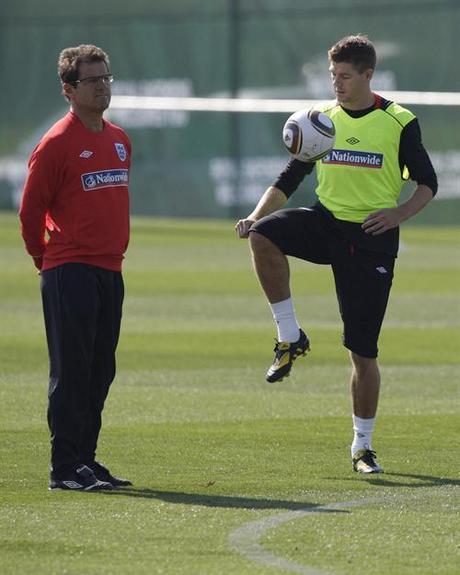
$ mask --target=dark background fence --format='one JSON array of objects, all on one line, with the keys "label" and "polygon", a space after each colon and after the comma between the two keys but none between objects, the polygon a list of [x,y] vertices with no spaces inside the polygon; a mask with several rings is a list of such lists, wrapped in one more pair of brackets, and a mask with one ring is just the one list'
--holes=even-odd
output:
[{"label": "dark background fence", "polygon": [[[2,0],[0,7],[0,64],[2,88],[0,92],[0,209],[15,209],[22,186],[28,154],[46,129],[67,110],[56,73],[57,54],[66,46],[92,42],[108,52],[115,77],[114,94],[140,96],[227,97],[331,99],[326,51],[339,38],[350,33],[366,33],[375,43],[380,57],[374,84],[376,90],[460,92],[457,45],[460,26],[460,2],[456,0],[382,0],[377,3],[360,0],[179,0],[81,1],[69,4],[54,0]],[[150,215],[206,217],[235,217],[248,211],[287,160],[280,134],[288,113],[228,113],[113,109],[109,118],[126,128],[133,142],[132,204],[134,213]],[[457,223],[460,215],[460,106],[409,105],[421,121],[425,143],[432,156],[440,178],[439,199],[416,219],[420,223]],[[293,203],[306,204],[313,202],[314,177],[310,177],[294,197]]]}]

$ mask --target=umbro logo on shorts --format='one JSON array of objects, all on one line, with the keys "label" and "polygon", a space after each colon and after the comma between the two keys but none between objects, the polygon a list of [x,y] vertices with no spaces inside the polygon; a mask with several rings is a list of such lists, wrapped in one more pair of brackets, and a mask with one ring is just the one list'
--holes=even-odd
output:
[{"label": "umbro logo on shorts", "polygon": [[88,150],[83,150],[79,156],[81,158],[87,159],[93,155],[93,152]]},{"label": "umbro logo on shorts", "polygon": [[380,266],[376,268],[376,272],[377,270],[380,274],[384,274],[388,273],[385,267],[381,266]]}]

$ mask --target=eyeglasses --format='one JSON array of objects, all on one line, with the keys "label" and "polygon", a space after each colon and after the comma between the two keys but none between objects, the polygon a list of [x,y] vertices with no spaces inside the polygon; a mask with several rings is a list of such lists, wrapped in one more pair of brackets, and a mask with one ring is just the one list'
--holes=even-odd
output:
[{"label": "eyeglasses", "polygon": [[113,74],[105,74],[103,75],[86,77],[75,81],[70,83],[76,87],[80,84],[85,84],[95,86],[100,82],[107,85],[113,82],[114,78]]}]

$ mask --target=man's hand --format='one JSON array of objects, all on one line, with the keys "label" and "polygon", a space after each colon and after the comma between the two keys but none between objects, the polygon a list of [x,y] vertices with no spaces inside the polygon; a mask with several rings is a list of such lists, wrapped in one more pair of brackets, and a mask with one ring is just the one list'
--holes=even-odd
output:
[{"label": "man's hand", "polygon": [[362,225],[363,230],[368,234],[379,235],[389,230],[398,226],[405,218],[399,206],[394,208],[388,208],[379,210],[368,215]]},{"label": "man's hand", "polygon": [[32,258],[35,266],[40,272],[43,264],[43,256],[35,256]]},{"label": "man's hand", "polygon": [[248,238],[249,230],[253,223],[270,214],[282,208],[287,200],[287,196],[281,190],[271,185],[265,192],[252,212],[246,218],[239,220],[235,226],[235,230],[240,238]]},{"label": "man's hand", "polygon": [[249,230],[252,225],[255,221],[256,220],[250,219],[241,219],[243,220],[239,220],[235,226],[235,229],[237,233],[240,238],[247,238],[249,234]]},{"label": "man's hand", "polygon": [[425,207],[433,197],[433,192],[427,185],[421,184],[417,186],[411,197],[403,203],[396,207],[383,209],[379,210],[368,215],[362,225],[362,229],[368,234],[379,235],[391,229],[396,227],[402,222],[412,217]]}]

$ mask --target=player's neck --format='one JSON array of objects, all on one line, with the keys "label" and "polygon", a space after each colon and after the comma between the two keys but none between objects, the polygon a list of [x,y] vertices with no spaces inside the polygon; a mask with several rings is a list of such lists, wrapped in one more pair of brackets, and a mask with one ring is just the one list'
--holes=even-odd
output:
[{"label": "player's neck", "polygon": [[90,112],[74,106],[71,106],[71,110],[79,119],[86,128],[91,131],[96,132],[100,132],[104,129],[103,114],[102,112]]},{"label": "player's neck", "polygon": [[352,111],[358,111],[367,109],[371,107],[375,104],[375,94],[371,91],[363,95],[352,100],[340,103],[343,108]]}]

